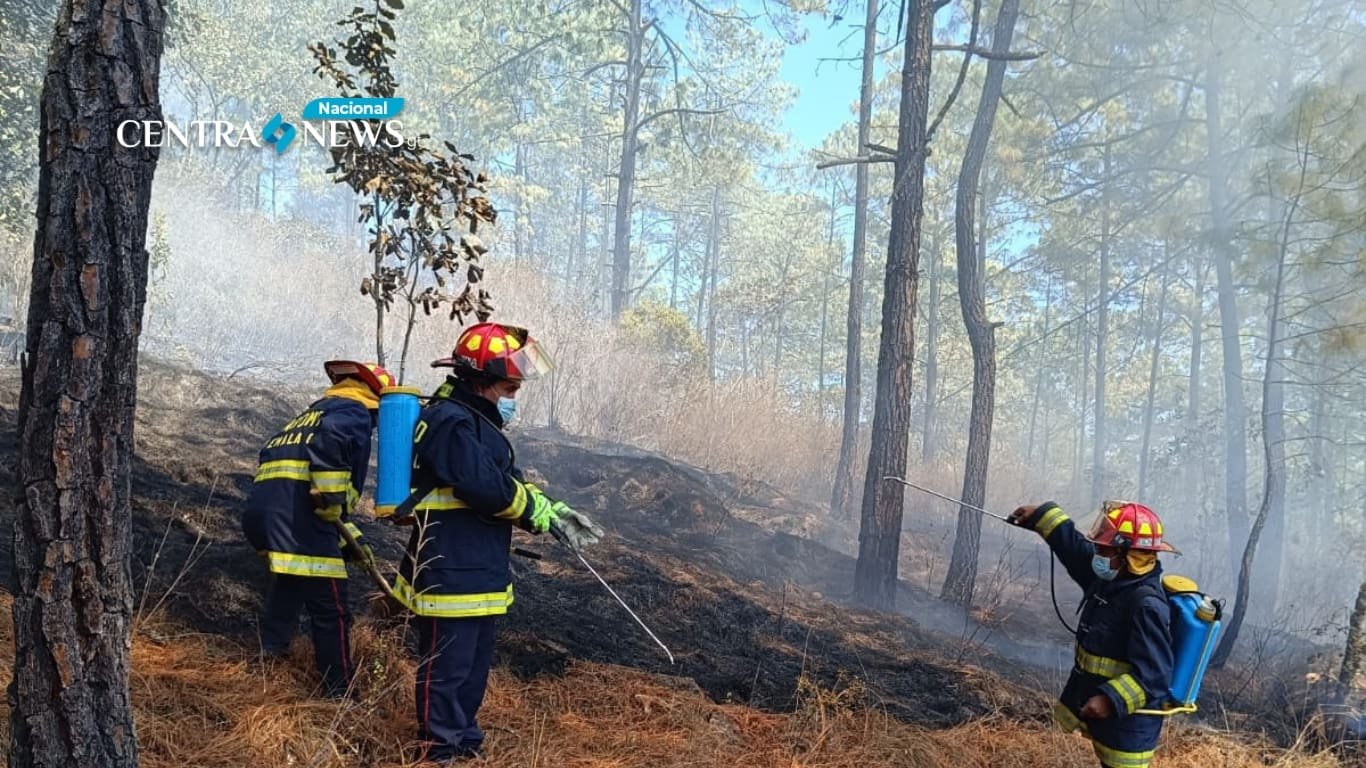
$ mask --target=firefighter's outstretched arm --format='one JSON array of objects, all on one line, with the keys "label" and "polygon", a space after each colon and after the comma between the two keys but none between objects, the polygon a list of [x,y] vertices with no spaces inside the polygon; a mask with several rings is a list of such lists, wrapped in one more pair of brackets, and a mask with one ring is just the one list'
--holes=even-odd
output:
[{"label": "firefighter's outstretched arm", "polygon": [[1076,528],[1071,520],[1055,502],[1049,501],[1039,505],[1027,505],[1019,507],[1010,515],[1010,522],[1036,531],[1057,555],[1072,579],[1084,589],[1089,588],[1096,578],[1090,564],[1095,552],[1094,547]]}]

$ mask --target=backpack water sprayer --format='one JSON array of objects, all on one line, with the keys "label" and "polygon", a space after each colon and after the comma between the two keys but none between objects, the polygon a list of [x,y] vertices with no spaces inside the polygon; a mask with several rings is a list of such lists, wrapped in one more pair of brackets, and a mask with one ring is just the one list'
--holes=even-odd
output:
[{"label": "backpack water sprayer", "polygon": [[375,495],[375,515],[383,519],[392,516],[412,491],[410,484],[413,459],[414,431],[421,411],[420,390],[414,387],[393,386],[382,389],[377,426],[378,439],[377,480]]},{"label": "backpack water sprayer", "polygon": [[[1185,576],[1166,574],[1162,580],[1164,594],[1171,610],[1170,627],[1173,651],[1173,670],[1169,690],[1169,705],[1163,709],[1139,709],[1134,714],[1168,716],[1198,711],[1196,701],[1222,629],[1222,603],[1200,592],[1195,581]],[[883,480],[890,480],[1018,527],[1006,517],[917,485],[900,477],[888,476]],[[1065,622],[1057,605],[1056,593],[1050,580],[1054,607],[1060,621],[1072,634],[1076,631]]]}]

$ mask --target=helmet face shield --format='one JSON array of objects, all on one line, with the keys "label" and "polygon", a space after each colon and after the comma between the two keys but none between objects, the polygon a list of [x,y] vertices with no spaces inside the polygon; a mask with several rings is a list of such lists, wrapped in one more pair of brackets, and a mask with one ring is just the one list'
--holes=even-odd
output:
[{"label": "helmet face shield", "polygon": [[555,366],[548,352],[535,340],[528,338],[521,348],[507,355],[506,362],[508,373],[507,378],[513,378],[525,381],[535,379],[551,372]]}]

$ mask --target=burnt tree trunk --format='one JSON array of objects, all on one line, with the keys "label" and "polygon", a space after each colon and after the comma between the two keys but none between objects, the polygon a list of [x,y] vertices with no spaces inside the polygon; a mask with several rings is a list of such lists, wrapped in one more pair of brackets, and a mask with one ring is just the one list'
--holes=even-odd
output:
[{"label": "burnt tree trunk", "polygon": [[[851,515],[855,493],[854,458],[858,443],[861,402],[861,353],[864,276],[868,197],[868,164],[860,163],[856,170],[853,242],[852,246],[847,314],[843,415],[840,449],[832,491],[831,512],[836,518],[845,518]],[[867,0],[864,33],[857,155],[867,158],[873,97],[873,81],[877,34],[878,0]]]},{"label": "burnt tree trunk", "polygon": [[165,17],[159,0],[109,0],[87,3],[68,1],[61,10],[49,56],[41,103],[39,189],[27,342],[19,409],[19,502],[13,534],[14,675],[9,690],[11,736],[9,766],[137,766],[138,751],[129,692],[130,627],[133,616],[130,489],[138,344],[146,295],[148,260],[145,242],[152,181],[159,153],[153,148],[124,148],[115,141],[117,124],[125,120],[159,120],[159,70]]},{"label": "burnt tree trunk", "polygon": [[629,303],[629,285],[631,261],[630,240],[630,227],[638,144],[639,118],[642,84],[645,75],[644,42],[646,31],[642,16],[642,0],[630,0],[628,24],[622,146],[618,170],[618,179],[615,209],[610,310],[613,320],[618,319]]},{"label": "burnt tree trunk", "polygon": [[1360,587],[1349,622],[1343,661],[1339,676],[1340,693],[1338,698],[1340,703],[1345,702],[1352,691],[1356,677],[1363,667],[1363,659],[1366,655],[1366,581]]},{"label": "burnt tree trunk", "polygon": [[[971,604],[976,579],[982,515],[968,506],[984,507],[994,411],[996,356],[995,323],[987,318],[985,294],[985,217],[974,223],[973,208],[1003,86],[1006,62],[1000,58],[988,61],[986,78],[958,178],[955,209],[958,280],[961,310],[973,355],[973,392],[961,499],[966,503],[960,508],[953,551],[941,594],[941,598],[966,607]],[[1019,9],[1019,0],[1003,0],[993,32],[992,51],[999,54],[1009,50]],[[973,243],[979,226],[983,232],[981,249]]]},{"label": "burnt tree trunk", "polygon": [[927,0],[908,0],[907,21],[894,186],[891,204],[891,225],[886,269],[876,393],[869,455],[863,494],[858,558],[856,563],[854,597],[860,604],[887,611],[895,607],[899,550],[904,497],[902,484],[882,481],[887,476],[904,476],[909,438],[915,312],[926,156],[926,134],[935,4]]}]

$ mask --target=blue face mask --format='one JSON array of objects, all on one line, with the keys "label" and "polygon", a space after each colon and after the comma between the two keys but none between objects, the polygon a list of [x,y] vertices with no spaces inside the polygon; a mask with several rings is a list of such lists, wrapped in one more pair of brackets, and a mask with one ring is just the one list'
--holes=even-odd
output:
[{"label": "blue face mask", "polygon": [[504,425],[510,423],[516,412],[517,404],[514,398],[500,397],[497,403],[497,408]]},{"label": "blue face mask", "polygon": [[1097,577],[1104,581],[1112,581],[1119,575],[1119,571],[1112,567],[1110,558],[1104,556],[1099,554],[1094,554],[1092,562],[1092,567],[1093,571]]}]

